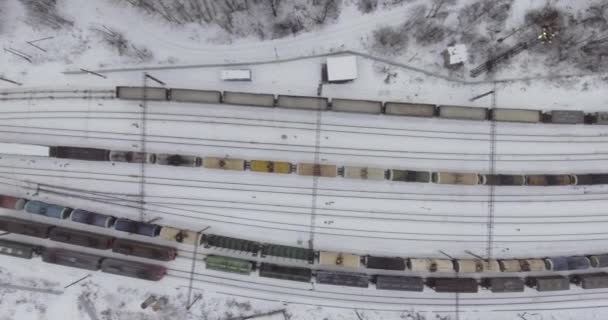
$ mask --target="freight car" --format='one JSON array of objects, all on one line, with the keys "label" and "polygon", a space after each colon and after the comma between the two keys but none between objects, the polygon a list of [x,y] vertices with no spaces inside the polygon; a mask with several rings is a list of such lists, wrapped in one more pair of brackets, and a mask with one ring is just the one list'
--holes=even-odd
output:
[{"label": "freight car", "polygon": [[4,240],[0,240],[0,254],[10,256],[22,258],[27,259],[32,259],[33,256],[42,252],[42,248],[39,246],[22,243],[12,241]]},{"label": "freight car", "polygon": [[436,116],[436,109],[435,105],[429,104],[402,103],[398,102],[386,102],[385,105],[385,113],[391,115],[405,116],[412,117],[425,117],[430,118]]},{"label": "freight car", "polygon": [[469,107],[463,106],[448,106],[442,105],[438,107],[439,112],[438,114],[439,118],[453,119],[468,120],[488,120],[488,109],[484,108]]},{"label": "freight car", "polygon": [[166,275],[167,271],[165,267],[150,264],[107,258],[101,262],[101,270],[106,273],[119,275],[151,281],[159,281]]},{"label": "freight car", "polygon": [[112,246],[112,251],[116,253],[163,261],[170,261],[175,259],[177,255],[177,250],[171,247],[163,246],[141,242],[122,239],[116,239]]},{"label": "freight car", "polygon": [[485,175],[486,185],[507,186],[520,186],[525,185],[526,180],[524,175],[510,175],[498,174],[496,175]]},{"label": "freight car", "polygon": [[453,272],[454,268],[453,261],[445,259],[423,258],[410,258],[407,263],[408,267],[411,271],[420,272]]},{"label": "freight car", "polygon": [[115,230],[120,231],[141,235],[151,237],[155,237],[159,235],[161,227],[159,225],[141,222],[123,218],[120,218],[115,221],[114,228]]},{"label": "freight car", "polygon": [[369,286],[369,281],[368,276],[364,274],[352,273],[337,272],[323,271],[317,271],[315,275],[316,281],[317,283],[335,285],[355,287],[366,288]]},{"label": "freight car", "polygon": [[526,175],[526,185],[535,186],[554,186],[569,185],[576,184],[576,177],[573,175]]},{"label": "freight car", "polygon": [[564,257],[552,257],[544,259],[547,270],[553,271],[576,270],[582,270],[590,268],[591,266],[590,260],[586,257],[582,256],[571,256],[567,257],[563,256]]},{"label": "freight car", "polygon": [[550,291],[554,291],[569,290],[569,280],[566,276],[552,275],[554,276],[530,277],[526,279],[526,285],[532,288],[536,288],[537,291],[541,292]]},{"label": "freight car", "polygon": [[516,109],[501,108],[499,109],[490,109],[490,119],[495,121],[504,122],[512,122],[535,123],[539,123],[542,119],[542,115],[540,111],[536,110]]},{"label": "freight car", "polygon": [[245,160],[237,159],[226,158],[210,157],[204,157],[203,160],[202,167],[210,169],[215,169],[232,170],[241,171],[245,170]]},{"label": "freight car", "polygon": [[66,159],[84,160],[89,161],[109,161],[110,150],[91,148],[76,147],[62,146],[55,146],[49,148],[49,156],[52,157]]},{"label": "freight car", "polygon": [[0,207],[3,208],[14,210],[22,210],[26,204],[27,200],[21,198],[11,197],[13,196],[0,195]]},{"label": "freight car", "polygon": [[175,89],[173,88],[168,90],[168,99],[171,101],[179,102],[200,103],[217,104],[221,103],[221,92],[217,91],[203,90],[181,89]]},{"label": "freight car", "polygon": [[546,265],[543,259],[525,259],[521,261],[521,270],[525,272],[545,271],[546,269]]},{"label": "freight car", "polygon": [[375,281],[376,289],[385,290],[392,290],[407,291],[422,292],[424,289],[424,282],[422,278],[418,277],[392,276],[379,275],[375,277]]},{"label": "freight car", "polygon": [[386,180],[386,170],[379,168],[361,167],[345,166],[343,170],[343,174],[344,178],[354,179],[371,180]]},{"label": "freight car", "polygon": [[68,218],[73,210],[70,208],[58,205],[45,203],[40,201],[28,201],[24,207],[25,211],[29,213],[36,214],[53,218],[64,219]]},{"label": "freight car", "polygon": [[68,229],[59,227],[55,227],[50,231],[49,236],[49,240],[60,242],[81,246],[104,250],[109,249],[112,245],[114,241],[113,237],[81,231]]},{"label": "freight car", "polygon": [[3,230],[7,232],[19,234],[41,238],[48,238],[50,230],[54,227],[53,226],[46,224],[30,221],[5,217],[0,217],[0,230]]},{"label": "freight car", "polygon": [[499,261],[500,269],[503,272],[521,272],[522,270],[521,261],[517,259],[508,259]]},{"label": "freight car", "polygon": [[361,264],[361,257],[358,255],[346,253],[325,251],[319,251],[319,260],[318,264],[321,266],[325,265],[332,266],[337,266],[349,268],[359,268]]},{"label": "freight car", "polygon": [[288,246],[279,245],[271,244],[263,244],[261,252],[261,257],[271,256],[272,257],[279,257],[291,259],[302,260],[307,261],[312,264],[314,261],[314,251],[310,249]]},{"label": "freight car", "polygon": [[288,174],[292,172],[292,167],[291,163],[287,162],[268,161],[260,160],[251,160],[249,163],[249,167],[251,171],[256,172],[278,173],[283,174]]},{"label": "freight car", "polygon": [[109,161],[117,162],[138,163],[146,163],[151,164],[155,163],[156,159],[156,155],[152,153],[133,152],[129,151],[128,152],[122,151],[110,151],[109,156]]},{"label": "freight car", "polygon": [[591,289],[608,288],[608,273],[602,272],[600,273],[580,274],[572,277],[572,283],[579,285],[584,289]]},{"label": "freight car", "polygon": [[49,263],[95,271],[100,269],[102,257],[90,254],[61,249],[49,248],[43,250],[42,257],[43,261]]},{"label": "freight car", "polygon": [[205,248],[209,248],[214,247],[237,251],[249,253],[256,257],[260,248],[260,244],[256,242],[252,241],[222,236],[209,234],[204,234],[202,241]]},{"label": "freight car", "polygon": [[476,279],[468,278],[431,278],[427,280],[427,285],[434,290],[439,293],[478,293],[478,283]]},{"label": "freight car", "polygon": [[382,113],[382,102],[378,101],[359,100],[343,99],[336,99],[331,99],[331,110],[340,112],[363,113],[374,114],[378,114]]},{"label": "freight car", "polygon": [[291,267],[281,266],[273,264],[266,263],[262,263],[260,267],[259,273],[260,277],[264,277],[287,280],[305,282],[310,282],[312,277],[312,272],[309,268]]},{"label": "freight car", "polygon": [[275,107],[275,96],[271,94],[257,94],[253,93],[233,92],[223,92],[223,103],[227,104],[240,105],[254,106],[263,107]]},{"label": "freight car", "polygon": [[162,226],[161,230],[159,234],[159,238],[164,240],[187,244],[192,245],[199,245],[201,241],[201,234],[197,232],[188,230],[182,230],[175,228],[166,226]]},{"label": "freight car", "polygon": [[466,185],[470,185],[485,184],[485,176],[473,173],[464,173],[442,172],[434,172],[432,175],[432,182],[439,184],[449,184]]},{"label": "freight car", "polygon": [[202,166],[202,158],[197,156],[182,155],[172,154],[156,154],[156,164],[173,166],[188,167],[198,167]]},{"label": "freight car", "polygon": [[250,261],[242,259],[212,255],[208,255],[205,259],[207,269],[212,270],[234,273],[246,275],[249,275],[253,269],[253,263]]},{"label": "freight car", "polygon": [[525,288],[525,284],[523,280],[519,278],[513,277],[501,277],[499,278],[489,278],[481,280],[482,286],[483,286],[491,290],[491,292],[496,293],[523,292]]},{"label": "freight car", "polygon": [[608,254],[603,254],[605,255],[593,255],[589,257],[590,259],[591,265],[596,268],[601,268],[608,267]]},{"label": "freight car", "polygon": [[412,182],[416,182],[427,183],[431,182],[431,172],[421,171],[399,170],[391,169],[388,172],[388,180],[395,181]]},{"label": "freight car", "polygon": [[168,100],[168,90],[164,88],[154,87],[132,87],[120,86],[116,88],[116,96],[118,99],[135,100],[151,100],[164,101]]},{"label": "freight car", "polygon": [[458,259],[454,261],[454,267],[456,272],[466,273],[483,272],[500,272],[500,268],[499,264],[497,260],[488,260],[490,261],[482,260]]},{"label": "freight car", "polygon": [[297,175],[308,176],[333,177],[336,177],[338,172],[336,165],[317,164],[301,163],[297,163]]},{"label": "freight car", "polygon": [[557,110],[552,111],[544,114],[544,122],[550,123],[561,124],[583,124],[585,121],[585,114],[581,111]]},{"label": "freight car", "polygon": [[72,221],[85,224],[106,228],[109,228],[113,226],[116,220],[113,216],[106,215],[88,211],[81,209],[76,209],[72,211],[71,218]]},{"label": "freight car", "polygon": [[329,105],[328,99],[320,97],[295,96],[285,95],[279,95],[277,101],[277,107],[281,108],[294,109],[320,110],[327,110]]},{"label": "freight car", "polygon": [[398,257],[383,257],[367,256],[365,259],[365,264],[368,269],[374,269],[395,270],[405,270],[406,266],[405,259]]}]

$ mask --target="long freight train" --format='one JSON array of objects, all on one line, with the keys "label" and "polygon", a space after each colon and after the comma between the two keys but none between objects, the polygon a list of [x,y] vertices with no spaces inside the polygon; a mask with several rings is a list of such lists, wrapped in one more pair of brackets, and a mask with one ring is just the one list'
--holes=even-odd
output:
[{"label": "long freight train", "polygon": [[354,166],[339,166],[331,164],[323,164],[301,163],[293,164],[288,162],[261,160],[247,160],[232,158],[210,157],[203,157],[192,155],[162,154],[145,153],[128,151],[113,151],[101,149],[63,146],[49,147],[49,156],[54,157],[81,160],[157,164],[163,165],[189,167],[201,167],[209,169],[262,172],[266,173],[287,174],[293,173],[304,176],[341,177],[349,179],[372,180],[385,180],[403,182],[470,185],[521,186],[525,185],[532,186],[590,185],[608,184],[608,174],[604,173],[584,174],[532,174],[528,175],[514,174],[491,174],[455,172],[436,172]]},{"label": "long freight train", "polygon": [[132,87],[118,86],[116,90],[116,97],[120,99],[166,101],[215,104],[226,104],[261,107],[273,107],[291,109],[320,110],[342,112],[395,115],[397,116],[451,119],[464,120],[488,120],[500,122],[539,123],[568,124],[594,124],[603,125],[608,124],[608,112],[585,113],[581,111],[563,110],[553,110],[544,112],[540,110],[505,108],[490,109],[477,107],[397,102],[385,102],[365,100],[358,100],[318,97],[265,94],[238,92],[166,88],[156,87]]}]

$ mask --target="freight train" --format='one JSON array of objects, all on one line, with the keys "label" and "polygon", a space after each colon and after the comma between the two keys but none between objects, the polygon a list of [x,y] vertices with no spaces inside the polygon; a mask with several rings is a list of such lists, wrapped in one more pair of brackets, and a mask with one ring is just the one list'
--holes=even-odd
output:
[{"label": "freight train", "polygon": [[59,158],[95,161],[106,161],[154,164],[187,167],[201,167],[209,169],[240,171],[248,170],[254,172],[285,174],[294,173],[301,176],[340,177],[348,179],[371,180],[385,180],[389,181],[465,185],[526,186],[593,185],[608,184],[608,173],[578,174],[490,174],[463,172],[451,172],[441,171],[437,172],[354,166],[338,166],[333,164],[293,163],[279,161],[257,160],[248,160],[232,158],[212,157],[203,157],[190,155],[141,153],[129,151],[113,151],[101,149],[65,146],[49,147],[49,156]]},{"label": "freight train", "polygon": [[313,110],[372,114],[383,114],[399,116],[467,120],[487,120],[501,122],[539,123],[566,124],[594,124],[603,125],[608,124],[608,112],[585,113],[581,111],[563,110],[553,110],[544,112],[540,110],[504,108],[489,109],[477,107],[398,102],[388,102],[318,97],[264,94],[239,92],[183,89],[152,87],[130,87],[120,86],[115,88],[117,99],[138,100],[163,101],[214,104],[225,104],[260,107]]}]

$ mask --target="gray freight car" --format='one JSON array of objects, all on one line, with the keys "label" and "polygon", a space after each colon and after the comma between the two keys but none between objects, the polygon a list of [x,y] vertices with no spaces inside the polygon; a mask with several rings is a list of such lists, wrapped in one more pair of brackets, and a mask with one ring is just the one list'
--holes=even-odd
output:
[{"label": "gray freight car", "polygon": [[605,254],[601,255],[596,255],[590,256],[591,265],[596,268],[601,268],[608,267],[608,254]]},{"label": "gray freight car", "polygon": [[427,280],[428,286],[432,288],[437,292],[450,293],[474,293],[478,292],[478,283],[476,279],[470,278],[432,278]]},{"label": "gray freight car", "polygon": [[28,259],[31,259],[35,253],[39,253],[41,251],[41,247],[33,245],[16,242],[5,240],[0,240],[0,254]]},{"label": "gray freight car", "polygon": [[274,264],[262,263],[260,267],[259,273],[260,277],[264,277],[296,281],[305,282],[309,282],[312,277],[312,273],[310,269],[297,267],[291,267],[275,265]]},{"label": "gray freight car", "polygon": [[338,272],[322,271],[317,271],[315,276],[316,276],[316,283],[326,284],[346,286],[366,288],[369,286],[369,280],[366,274],[348,273]]},{"label": "gray freight car", "polygon": [[261,257],[271,256],[272,257],[278,257],[308,261],[310,263],[314,263],[314,251],[310,249],[288,246],[269,244],[265,244],[262,246]]},{"label": "gray freight car", "polygon": [[591,289],[608,288],[608,273],[601,272],[603,273],[582,274],[573,276],[573,283],[580,285],[584,289]]},{"label": "gray freight car", "polygon": [[436,109],[435,105],[427,104],[404,103],[394,102],[387,102],[385,105],[385,113],[391,115],[396,115],[414,117],[432,117],[435,115]]},{"label": "gray freight car", "polygon": [[569,290],[569,279],[564,276],[555,275],[555,276],[532,277],[527,279],[526,282],[528,286],[535,288],[540,292],[548,291],[552,291]]},{"label": "gray freight car", "polygon": [[151,100],[166,101],[168,98],[168,90],[164,88],[156,87],[132,87],[120,86],[116,88],[116,94],[117,98],[121,99],[134,100]]},{"label": "gray freight car", "polygon": [[391,276],[390,276],[378,275],[375,280],[376,286],[377,289],[386,290],[415,291],[418,292],[422,292],[424,288],[424,282],[422,278],[418,277]]},{"label": "gray freight car", "polygon": [[179,102],[207,103],[214,103],[218,104],[221,103],[221,93],[218,91],[203,90],[181,89],[173,89],[169,89],[168,96],[169,100]]},{"label": "gray freight car", "polygon": [[447,106],[441,105],[439,108],[439,117],[442,118],[452,119],[473,120],[488,120],[488,109],[484,108],[469,107],[461,106]]},{"label": "gray freight car", "polygon": [[367,256],[365,260],[367,268],[372,269],[396,270],[405,270],[406,265],[404,259],[399,257],[383,257]]},{"label": "gray freight car", "polygon": [[278,95],[277,106],[281,108],[296,109],[321,110],[327,110],[329,103],[327,98],[317,97],[300,96]]},{"label": "gray freight car", "polygon": [[553,110],[545,115],[545,122],[560,124],[580,124],[584,123],[585,119],[585,115],[583,111],[556,110]]},{"label": "gray freight car", "polygon": [[360,113],[379,114],[382,112],[382,103],[378,101],[359,100],[343,99],[332,99],[331,104],[331,108],[333,111],[346,112]]},{"label": "gray freight car", "polygon": [[491,278],[482,280],[483,286],[490,289],[494,293],[522,292],[524,291],[525,284],[523,280],[519,278],[513,277],[503,277],[499,278]]},{"label": "gray freight car", "polygon": [[490,110],[491,120],[502,122],[516,122],[533,123],[537,123],[541,121],[541,112],[537,110],[513,109],[504,109],[494,109]]},{"label": "gray freight car", "polygon": [[593,114],[593,123],[604,125],[608,124],[608,112],[597,112]]},{"label": "gray freight car", "polygon": [[43,261],[49,263],[78,268],[90,270],[92,271],[99,270],[103,257],[98,256],[90,254],[84,253],[61,249],[52,248],[50,249],[45,249],[42,254]]},{"label": "gray freight car", "polygon": [[274,107],[275,103],[275,96],[272,94],[259,94],[253,93],[233,92],[229,92],[225,91],[223,94],[223,103],[228,104],[239,105],[243,105],[263,107]]}]

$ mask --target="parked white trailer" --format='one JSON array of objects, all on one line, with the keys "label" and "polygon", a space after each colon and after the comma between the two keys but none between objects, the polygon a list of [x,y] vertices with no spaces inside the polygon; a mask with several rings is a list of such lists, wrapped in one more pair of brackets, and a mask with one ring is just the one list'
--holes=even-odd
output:
[{"label": "parked white trailer", "polygon": [[32,145],[28,144],[6,143],[0,143],[0,154],[17,155],[34,156],[49,157],[50,148],[48,146]]},{"label": "parked white trailer", "polygon": [[223,103],[229,104],[240,105],[258,106],[265,107],[274,107],[275,101],[275,96],[271,94],[259,94],[253,93],[235,92],[231,92],[225,91],[223,95]]},{"label": "parked white trailer", "polygon": [[328,99],[320,97],[296,96],[280,95],[278,97],[277,106],[281,108],[296,109],[321,110],[328,110]]},{"label": "parked white trailer", "polygon": [[397,102],[387,102],[385,105],[385,114],[395,115],[415,117],[433,117],[435,113],[435,105],[429,104],[403,103]]},{"label": "parked white trailer", "polygon": [[204,90],[182,89],[169,89],[169,100],[179,102],[184,102],[207,103],[214,103],[218,104],[221,103],[221,92],[217,91]]},{"label": "parked white trailer", "polygon": [[121,99],[134,100],[158,100],[163,101],[168,99],[167,95],[168,91],[166,88],[154,87],[130,87],[120,86],[116,88],[116,94],[117,98]]},{"label": "parked white trailer", "polygon": [[541,121],[541,112],[537,110],[513,109],[506,108],[506,109],[501,108],[499,109],[491,109],[491,119],[496,121],[503,122],[516,122],[533,123],[537,123]]},{"label": "parked white trailer", "polygon": [[443,105],[439,107],[439,117],[442,118],[454,119],[475,120],[487,120],[487,109],[485,108],[470,107],[460,106],[445,106]]},{"label": "parked white trailer", "polygon": [[331,107],[333,111],[361,113],[380,114],[382,111],[382,103],[378,101],[361,100],[341,99],[331,99]]}]

